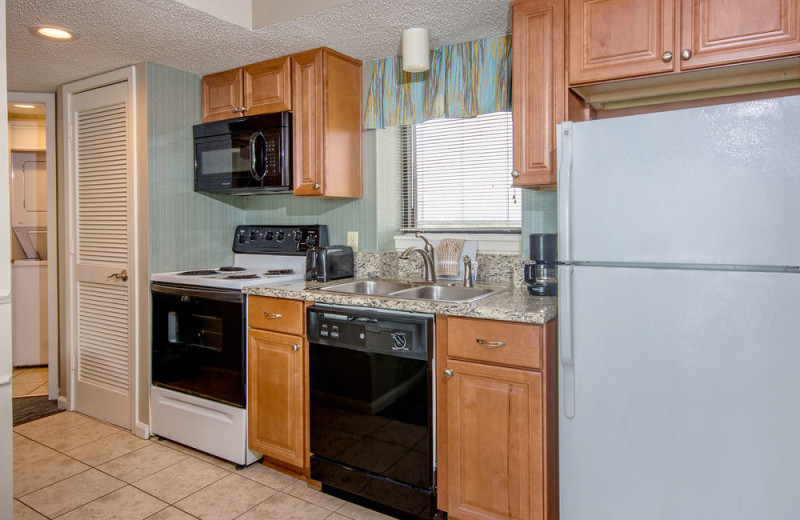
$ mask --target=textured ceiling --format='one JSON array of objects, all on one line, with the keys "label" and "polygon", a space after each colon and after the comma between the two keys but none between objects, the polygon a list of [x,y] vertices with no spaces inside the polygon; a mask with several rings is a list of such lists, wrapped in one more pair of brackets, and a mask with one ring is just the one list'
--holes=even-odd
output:
[{"label": "textured ceiling", "polygon": [[[202,75],[320,46],[327,46],[364,61],[398,54],[402,30],[409,27],[429,27],[431,47],[503,34],[510,32],[510,12],[508,0],[355,0],[346,4],[253,31],[248,30],[170,0],[6,0],[8,90],[52,92],[61,84],[143,61],[150,61]],[[37,24],[52,24],[73,30],[80,37],[72,42],[53,42],[31,36],[27,27]]]}]

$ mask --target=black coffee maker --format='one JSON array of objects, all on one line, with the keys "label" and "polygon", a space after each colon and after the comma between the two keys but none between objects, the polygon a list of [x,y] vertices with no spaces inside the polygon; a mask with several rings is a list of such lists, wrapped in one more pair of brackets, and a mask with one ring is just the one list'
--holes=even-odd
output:
[{"label": "black coffee maker", "polygon": [[530,294],[536,296],[557,296],[557,234],[529,234],[530,256],[534,263],[525,265],[524,277]]}]

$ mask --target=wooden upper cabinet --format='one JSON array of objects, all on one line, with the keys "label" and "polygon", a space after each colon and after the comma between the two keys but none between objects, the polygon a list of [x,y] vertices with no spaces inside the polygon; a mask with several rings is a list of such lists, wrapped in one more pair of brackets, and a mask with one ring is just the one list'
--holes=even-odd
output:
[{"label": "wooden upper cabinet", "polygon": [[512,50],[513,55],[512,92],[514,187],[538,187],[555,186],[557,179],[556,140],[556,125],[566,119],[566,79],[564,69],[564,51],[565,0],[525,0],[512,3],[512,21],[513,27]]},{"label": "wooden upper cabinet", "polygon": [[675,34],[675,0],[570,0],[569,42],[569,83],[576,84],[616,79],[675,70],[674,48]]},{"label": "wooden upper cabinet", "polygon": [[291,78],[290,59],[285,57],[275,59],[257,63],[243,67],[243,93],[244,105],[247,109],[246,114],[253,115],[278,112],[291,110]]},{"label": "wooden upper cabinet", "polygon": [[238,110],[242,105],[242,74],[240,68],[209,75],[203,77],[201,82],[202,102],[202,123],[228,119],[238,115]]},{"label": "wooden upper cabinet", "polygon": [[571,0],[570,5],[569,42],[569,83],[575,85],[753,61],[796,54],[800,53],[800,0]]},{"label": "wooden upper cabinet", "polygon": [[291,110],[291,80],[290,61],[288,57],[282,57],[202,77],[202,121],[207,122],[228,119],[242,115],[254,115]]},{"label": "wooden upper cabinet", "polygon": [[362,86],[361,62],[326,48],[320,48],[292,55],[293,156],[294,170],[294,196],[305,196],[357,198],[363,197],[362,170],[362,118],[361,114]]},{"label": "wooden upper cabinet", "polygon": [[800,53],[800,0],[682,0],[681,42],[680,50],[688,49],[692,52],[690,59],[681,59],[681,68],[686,70],[708,66],[770,58]]}]

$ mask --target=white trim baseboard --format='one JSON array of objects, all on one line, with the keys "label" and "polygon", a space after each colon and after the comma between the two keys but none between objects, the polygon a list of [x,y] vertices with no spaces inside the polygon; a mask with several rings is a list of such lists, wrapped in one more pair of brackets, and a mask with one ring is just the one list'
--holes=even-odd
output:
[{"label": "white trim baseboard", "polygon": [[58,409],[61,410],[68,410],[68,401],[66,396],[58,396],[57,403]]},{"label": "white trim baseboard", "polygon": [[150,426],[140,421],[136,421],[132,431],[133,434],[141,438],[147,440],[150,436]]}]

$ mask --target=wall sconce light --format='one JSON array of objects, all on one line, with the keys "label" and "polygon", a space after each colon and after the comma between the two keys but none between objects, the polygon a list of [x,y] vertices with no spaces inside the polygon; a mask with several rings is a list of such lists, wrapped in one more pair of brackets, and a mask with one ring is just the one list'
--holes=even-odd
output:
[{"label": "wall sconce light", "polygon": [[429,60],[429,40],[428,29],[422,28],[410,28],[403,31],[402,36],[402,50],[403,70],[409,72],[421,72],[428,71],[430,67]]}]

